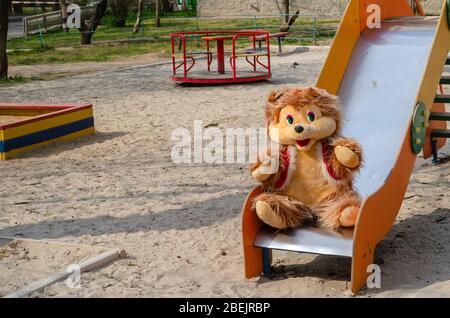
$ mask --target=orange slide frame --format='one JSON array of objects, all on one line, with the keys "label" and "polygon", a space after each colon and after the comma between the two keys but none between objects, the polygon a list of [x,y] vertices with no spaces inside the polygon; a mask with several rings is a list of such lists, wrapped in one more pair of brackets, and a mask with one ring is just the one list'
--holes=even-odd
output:
[{"label": "orange slide frame", "polygon": [[[376,245],[386,236],[392,227],[402,203],[414,165],[416,157],[411,148],[410,127],[406,132],[394,166],[383,187],[364,201],[354,229],[353,240],[353,249],[351,275],[351,291],[355,293],[364,286],[369,275],[367,268],[373,262]],[[410,16],[414,14],[407,0],[351,0],[349,3],[324,66],[318,80],[317,85],[333,94],[337,94],[355,46],[361,34],[366,29],[366,22],[369,15],[367,7],[372,4],[378,4],[382,10],[382,20],[393,17]],[[417,102],[423,102],[426,106],[429,115],[431,109],[450,45],[450,33],[446,16],[446,7],[444,3],[437,29],[433,47],[429,57],[427,70],[423,77],[421,86],[417,95]],[[242,223],[245,275],[248,278],[259,276],[263,271],[263,262],[262,249],[253,245],[262,223],[251,208],[253,199],[262,192],[262,187],[257,187],[248,194],[242,210]]]}]

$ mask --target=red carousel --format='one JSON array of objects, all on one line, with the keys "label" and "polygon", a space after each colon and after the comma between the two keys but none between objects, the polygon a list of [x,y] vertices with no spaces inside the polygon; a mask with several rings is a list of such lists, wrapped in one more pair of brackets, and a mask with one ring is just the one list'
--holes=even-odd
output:
[{"label": "red carousel", "polygon": [[[191,83],[230,83],[251,82],[265,80],[271,78],[270,53],[270,47],[269,32],[261,30],[226,30],[222,31],[190,32],[171,33],[172,47],[173,80],[178,82]],[[197,51],[190,51],[187,49],[189,42],[204,43],[199,46],[205,48]],[[225,41],[231,41],[231,51],[225,52]],[[228,70],[225,64],[225,56],[229,56],[230,66]],[[239,59],[245,59],[246,63],[242,63],[238,69],[237,65]],[[211,51],[211,42],[215,42],[216,52]],[[196,64],[196,60],[205,60],[205,65]],[[217,67],[215,70],[212,66],[215,56]],[[250,46],[250,48],[244,49],[237,49],[238,42],[240,47]],[[248,65],[248,67],[241,67],[241,65]]]}]

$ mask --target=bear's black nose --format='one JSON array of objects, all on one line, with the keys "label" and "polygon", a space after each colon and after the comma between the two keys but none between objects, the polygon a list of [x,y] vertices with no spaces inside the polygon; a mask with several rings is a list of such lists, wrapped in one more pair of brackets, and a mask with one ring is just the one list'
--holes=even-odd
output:
[{"label": "bear's black nose", "polygon": [[302,133],[304,130],[304,128],[300,125],[299,125],[295,127],[295,131],[298,133]]}]

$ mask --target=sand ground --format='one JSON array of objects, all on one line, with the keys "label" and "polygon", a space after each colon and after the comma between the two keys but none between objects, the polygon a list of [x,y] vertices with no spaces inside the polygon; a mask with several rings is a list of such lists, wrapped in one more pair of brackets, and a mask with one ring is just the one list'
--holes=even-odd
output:
[{"label": "sand ground", "polygon": [[58,64],[44,64],[28,65],[10,66],[9,71],[9,76],[22,76],[25,78],[35,78],[52,79],[58,77],[64,77],[83,74],[87,74],[132,67],[135,66],[139,66],[167,61],[167,54],[153,53],[148,53],[122,59],[99,63],[97,62],[70,63]]},{"label": "sand ground", "polygon": [[[244,164],[211,165],[207,164],[176,165],[171,160],[171,131],[179,126],[192,129],[194,120],[201,119],[204,127],[260,127],[264,126],[263,107],[265,98],[270,90],[283,86],[314,85],[326,56],[326,50],[312,50],[308,52],[297,52],[272,58],[274,78],[264,83],[228,86],[184,87],[171,83],[169,76],[172,68],[168,65],[104,72],[49,81],[33,82],[18,86],[0,88],[0,101],[5,102],[89,102],[94,103],[97,135],[46,147],[0,164],[2,182],[0,186],[0,235],[38,239],[49,239],[92,246],[96,249],[124,248],[130,256],[105,268],[82,275],[80,288],[69,289],[62,281],[32,296],[82,297],[203,296],[220,297],[325,297],[330,296],[349,297],[350,259],[281,252],[275,252],[275,267],[273,275],[249,280],[244,279],[240,224],[240,209],[247,193],[254,185]],[[377,248],[376,261],[382,267],[382,289],[364,290],[357,295],[363,297],[412,296],[450,296],[450,231],[449,162],[437,165],[419,158],[397,221],[389,235]],[[79,250],[72,259],[57,249],[19,245],[11,246],[3,245],[0,262],[1,295],[9,292],[40,275],[54,270],[54,264],[65,264],[93,253]],[[450,154],[448,145],[440,155]],[[42,259],[54,259],[49,264]]]}]

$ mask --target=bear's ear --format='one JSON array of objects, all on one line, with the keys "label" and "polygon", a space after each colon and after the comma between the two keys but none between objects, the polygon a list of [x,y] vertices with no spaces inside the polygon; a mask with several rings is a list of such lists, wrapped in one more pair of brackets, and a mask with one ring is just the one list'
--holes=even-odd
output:
[{"label": "bear's ear", "polygon": [[340,102],[339,97],[329,93],[325,90],[320,88],[314,87],[310,87],[306,88],[306,94],[310,99],[314,99],[315,103],[320,104],[319,107],[322,105],[339,105]]},{"label": "bear's ear", "polygon": [[311,86],[306,89],[306,94],[312,97],[316,97],[326,92],[315,87],[313,87]]},{"label": "bear's ear", "polygon": [[273,90],[270,94],[268,98],[268,102],[271,103],[273,103],[277,101],[285,92],[285,90],[283,89],[280,90],[274,91]]}]

